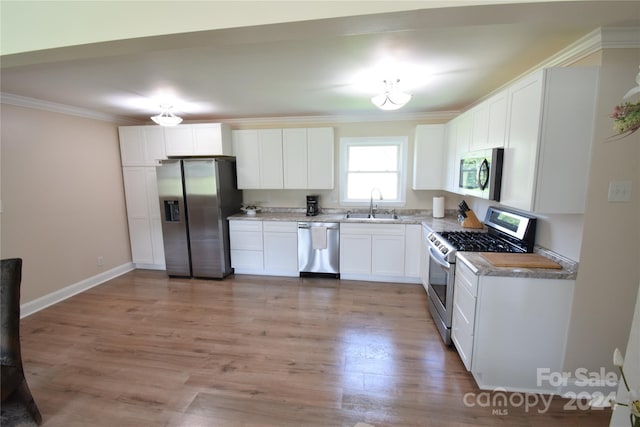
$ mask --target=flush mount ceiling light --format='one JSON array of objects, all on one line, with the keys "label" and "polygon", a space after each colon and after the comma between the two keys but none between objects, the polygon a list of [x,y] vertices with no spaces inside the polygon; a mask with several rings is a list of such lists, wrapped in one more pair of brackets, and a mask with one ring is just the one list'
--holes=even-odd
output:
[{"label": "flush mount ceiling light", "polygon": [[161,111],[162,112],[158,115],[150,117],[156,124],[163,126],[175,126],[181,123],[183,119],[173,114],[172,110],[172,106],[168,105],[160,105]]},{"label": "flush mount ceiling light", "polygon": [[388,79],[383,81],[384,85],[384,91],[382,94],[372,97],[371,101],[374,105],[383,110],[395,110],[400,108],[409,102],[412,96],[409,94],[402,92],[397,89],[397,85],[400,80],[398,79]]}]

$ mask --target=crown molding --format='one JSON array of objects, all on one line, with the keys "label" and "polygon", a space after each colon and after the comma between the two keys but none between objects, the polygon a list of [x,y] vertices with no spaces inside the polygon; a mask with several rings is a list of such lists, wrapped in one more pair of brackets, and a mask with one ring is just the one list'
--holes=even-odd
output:
[{"label": "crown molding", "polygon": [[350,115],[305,116],[273,117],[245,118],[220,119],[219,122],[228,124],[233,126],[246,125],[256,126],[314,124],[343,123],[377,122],[420,121],[440,123],[448,121],[460,114],[460,111],[454,111],[423,112],[415,113],[400,113],[394,112],[390,114]]},{"label": "crown molding", "polygon": [[120,116],[112,115],[78,107],[22,96],[4,92],[0,92],[0,104],[4,104],[47,111],[57,113],[69,115],[103,121],[111,122],[124,125],[139,125],[139,121]]},{"label": "crown molding", "polygon": [[587,34],[576,41],[535,66],[527,70],[472,104],[466,109],[468,109],[478,104],[511,85],[522,78],[528,75],[544,68],[568,66],[604,49],[628,48],[632,48],[640,49],[640,27],[626,27],[604,28],[601,27]]}]

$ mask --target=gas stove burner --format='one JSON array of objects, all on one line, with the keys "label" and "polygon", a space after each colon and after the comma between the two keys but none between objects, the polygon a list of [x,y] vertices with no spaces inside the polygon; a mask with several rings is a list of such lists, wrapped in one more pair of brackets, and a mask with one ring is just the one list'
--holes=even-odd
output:
[{"label": "gas stove burner", "polygon": [[515,246],[503,239],[489,235],[488,233],[476,232],[444,232],[439,234],[452,246],[459,251],[488,252],[525,252],[522,248]]}]

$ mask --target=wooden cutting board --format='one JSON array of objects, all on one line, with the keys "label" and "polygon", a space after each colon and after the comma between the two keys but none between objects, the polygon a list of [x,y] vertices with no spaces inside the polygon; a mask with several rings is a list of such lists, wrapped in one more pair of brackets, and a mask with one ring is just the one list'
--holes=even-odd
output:
[{"label": "wooden cutting board", "polygon": [[517,253],[493,253],[485,252],[479,254],[493,265],[498,267],[529,268],[562,269],[561,265],[555,262],[550,259],[540,255],[532,253],[521,254]]}]

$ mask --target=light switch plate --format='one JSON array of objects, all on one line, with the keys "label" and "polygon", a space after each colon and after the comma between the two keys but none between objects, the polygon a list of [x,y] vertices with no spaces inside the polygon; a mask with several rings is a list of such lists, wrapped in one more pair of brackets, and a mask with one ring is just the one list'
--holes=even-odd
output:
[{"label": "light switch plate", "polygon": [[608,202],[631,202],[632,181],[611,181],[609,185],[608,198]]}]

